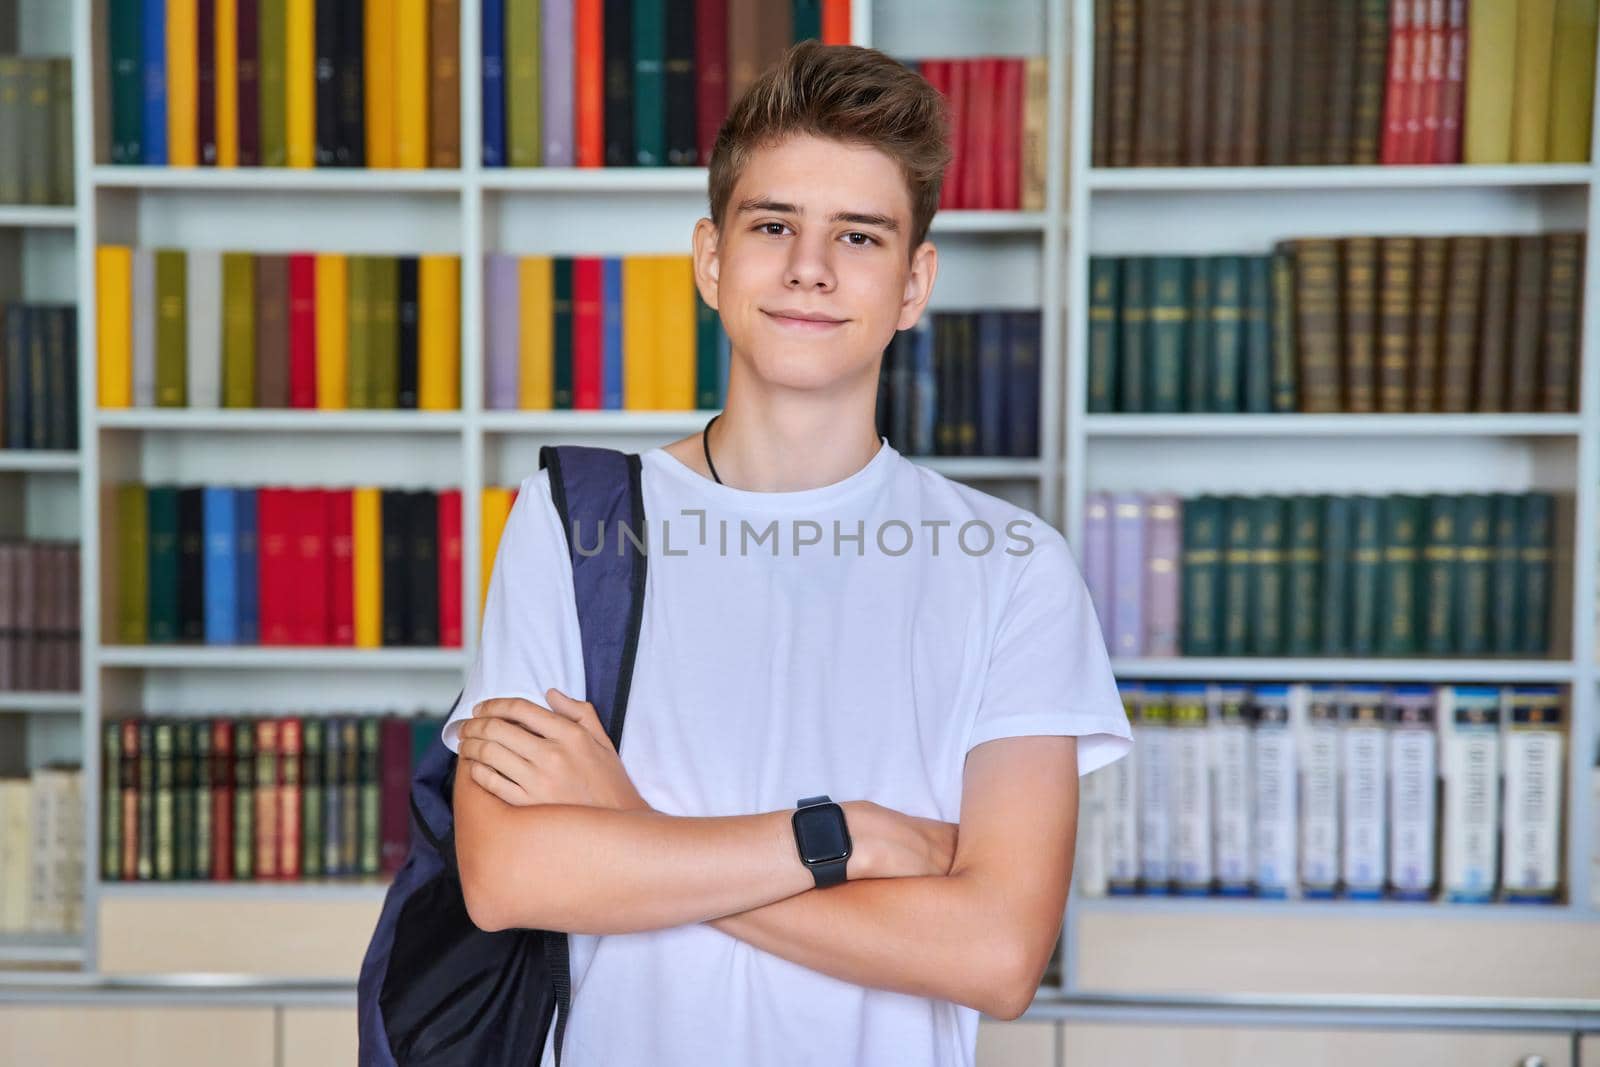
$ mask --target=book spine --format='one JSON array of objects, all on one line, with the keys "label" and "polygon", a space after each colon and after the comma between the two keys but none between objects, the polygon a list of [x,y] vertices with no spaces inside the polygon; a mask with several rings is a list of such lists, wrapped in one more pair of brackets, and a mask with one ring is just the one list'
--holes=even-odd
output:
[{"label": "book spine", "polygon": [[1252,781],[1249,707],[1244,689],[1227,688],[1213,694],[1209,702],[1208,743],[1211,754],[1211,787],[1215,794],[1212,815],[1215,851],[1214,864],[1218,890],[1222,895],[1239,896],[1248,895],[1252,883],[1251,802]]},{"label": "book spine", "polygon": [[1387,732],[1383,722],[1382,689],[1363,687],[1348,689],[1340,709],[1341,831],[1340,839],[1341,879],[1345,895],[1352,899],[1380,899],[1386,882],[1387,770]]},{"label": "book spine", "polygon": [[1212,813],[1210,784],[1206,698],[1206,687],[1198,685],[1173,686],[1171,709],[1172,783],[1174,804],[1172,857],[1175,888],[1182,895],[1202,895],[1209,893],[1214,877],[1212,861]]},{"label": "book spine", "polygon": [[1438,771],[1434,694],[1428,686],[1401,686],[1392,691],[1387,711],[1389,727],[1389,764],[1388,769],[1389,845],[1388,866],[1391,895],[1401,900],[1432,900],[1436,880],[1437,858],[1435,851],[1437,835],[1436,791]]},{"label": "book spine", "polygon": [[1138,793],[1139,876],[1141,889],[1146,893],[1161,894],[1170,892],[1173,872],[1172,838],[1176,796],[1173,783],[1173,761],[1168,686],[1145,685],[1137,696],[1136,717],[1133,727]]},{"label": "book spine", "polygon": [[1302,696],[1294,707],[1296,727],[1300,737],[1298,749],[1302,768],[1300,842],[1300,878],[1303,892],[1307,897],[1322,898],[1333,896],[1340,879],[1340,790],[1341,750],[1336,691],[1324,686],[1301,690]]},{"label": "book spine", "polygon": [[1564,741],[1559,691],[1548,687],[1519,687],[1512,689],[1505,737],[1505,808],[1501,865],[1505,898],[1514,902],[1551,903],[1558,897],[1561,875],[1561,843],[1559,830],[1563,807]]},{"label": "book spine", "polygon": [[1297,850],[1299,768],[1294,735],[1290,726],[1290,689],[1286,686],[1258,686],[1254,693],[1254,729],[1249,732],[1251,777],[1250,809],[1252,813],[1251,836],[1252,852],[1251,881],[1256,895],[1269,898],[1287,897],[1298,885]]},{"label": "book spine", "polygon": [[1477,686],[1441,687],[1439,721],[1444,743],[1441,754],[1443,797],[1442,869],[1441,888],[1447,901],[1485,903],[1492,900],[1497,887],[1501,765],[1500,761],[1501,695],[1497,688]]}]

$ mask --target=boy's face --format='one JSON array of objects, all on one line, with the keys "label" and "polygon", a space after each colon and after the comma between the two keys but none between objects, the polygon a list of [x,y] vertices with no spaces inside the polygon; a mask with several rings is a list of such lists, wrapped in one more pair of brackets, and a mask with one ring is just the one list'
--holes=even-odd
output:
[{"label": "boy's face", "polygon": [[[929,241],[910,254],[911,196],[897,163],[877,149],[799,134],[780,144],[754,151],[732,192],[720,234],[708,218],[698,221],[694,236],[695,279],[706,304],[718,310],[733,348],[747,357],[761,380],[795,389],[814,390],[858,380],[869,371],[875,389],[878,361],[897,330],[915,325],[928,299],[936,271],[936,251]],[[827,321],[798,321],[796,315],[823,316]]]}]

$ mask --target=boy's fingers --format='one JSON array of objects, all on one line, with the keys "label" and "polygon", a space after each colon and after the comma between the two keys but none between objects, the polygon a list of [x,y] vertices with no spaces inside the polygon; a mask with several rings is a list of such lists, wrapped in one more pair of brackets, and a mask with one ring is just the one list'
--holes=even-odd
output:
[{"label": "boy's fingers", "polygon": [[606,741],[609,745],[609,738],[599,720],[597,712],[592,703],[587,701],[578,701],[555,689],[549,689],[546,694],[551,700],[551,710],[582,726],[596,739]]},{"label": "boy's fingers", "polygon": [[474,720],[479,723],[477,730],[480,734],[495,721],[511,722],[536,735],[554,740],[569,737],[576,724],[568,717],[533,702],[520,699],[504,699],[484,702],[474,713]]},{"label": "boy's fingers", "polygon": [[483,762],[472,760],[468,762],[469,775],[473,781],[496,797],[509,804],[524,805],[530,802],[530,798],[521,786],[505,777]]}]

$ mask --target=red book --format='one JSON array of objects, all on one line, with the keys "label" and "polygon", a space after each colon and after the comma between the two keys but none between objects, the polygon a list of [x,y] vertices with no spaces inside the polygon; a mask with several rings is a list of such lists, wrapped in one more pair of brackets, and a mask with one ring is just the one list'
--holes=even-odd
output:
[{"label": "red book", "polygon": [[1000,210],[1020,210],[1020,191],[1022,120],[1025,71],[1025,60],[1018,58],[998,59],[1000,83],[998,97],[999,115],[994,127],[997,141],[995,159],[997,186],[994,207]]},{"label": "red book", "polygon": [[255,813],[255,880],[276,880],[279,876],[279,805],[278,800],[280,777],[279,762],[278,723],[270,718],[256,721],[255,732],[256,774],[254,783]]},{"label": "red book", "polygon": [[290,294],[289,323],[290,365],[290,407],[295,408],[316,408],[316,336],[315,295],[315,256],[307,254],[293,254],[288,257]]},{"label": "red book", "polygon": [[1440,130],[1436,162],[1455,165],[1461,161],[1461,147],[1464,82],[1467,42],[1466,0],[1448,0],[1445,53],[1444,84],[1440,109]]},{"label": "red book", "polygon": [[393,875],[404,865],[408,850],[410,825],[411,727],[408,720],[395,716],[388,716],[381,721],[380,744],[380,869],[384,875]]},{"label": "red book", "polygon": [[439,630],[441,647],[461,647],[463,635],[462,558],[462,495],[460,489],[442,489],[437,493],[438,549],[439,572],[438,576]]},{"label": "red book", "polygon": [[1428,157],[1424,153],[1427,147],[1424,135],[1424,118],[1428,103],[1428,64],[1429,6],[1434,0],[1414,0],[1411,12],[1409,54],[1410,72],[1407,82],[1408,99],[1405,108],[1404,158],[1406,163],[1417,164],[1426,162]]},{"label": "red book", "polygon": [[576,0],[574,7],[574,76],[576,99],[576,162],[579,167],[600,167],[604,165],[604,47],[603,0]]},{"label": "red book", "polygon": [[1447,33],[1445,22],[1445,0],[1429,0],[1427,36],[1425,102],[1422,112],[1422,144],[1417,160],[1421,163],[1442,163],[1442,113],[1444,104]]},{"label": "red book", "polygon": [[301,876],[301,853],[302,839],[300,822],[301,804],[301,719],[292,717],[280,722],[279,742],[281,755],[278,822],[279,836],[279,874],[285,880],[298,880]]},{"label": "red book", "polygon": [[257,492],[258,580],[258,620],[260,645],[288,645],[294,642],[289,595],[294,581],[291,552],[292,525],[288,497],[292,490],[280,487],[260,487]]},{"label": "red book", "polygon": [[1407,88],[1411,67],[1409,56],[1411,0],[1390,0],[1390,32],[1388,76],[1385,92],[1384,121],[1380,159],[1385,165],[1404,163],[1406,117],[1405,112],[1409,97]]},{"label": "red book", "polygon": [[922,75],[945,99],[952,160],[945,173],[942,185],[939,206],[939,210],[951,210],[957,205],[960,191],[960,143],[958,135],[958,87],[954,72],[957,64],[955,60],[929,59],[922,63]]},{"label": "red book", "polygon": [[293,491],[294,545],[293,569],[296,604],[293,642],[298,645],[321,646],[329,644],[329,596],[327,550],[328,508],[322,488],[301,488]]},{"label": "red book", "polygon": [[727,0],[695,0],[694,17],[695,36],[696,104],[697,145],[700,166],[708,166],[717,134],[729,108],[727,77]]},{"label": "red book", "polygon": [[212,719],[211,748],[212,861],[211,879],[225,881],[233,879],[233,800],[234,764],[231,721],[223,718]]},{"label": "red book", "polygon": [[336,646],[354,646],[353,509],[353,489],[325,489],[326,527],[328,539],[326,585],[328,591],[329,643]]},{"label": "red book", "polygon": [[[1005,150],[1005,125],[1012,120],[1006,108],[1003,68],[1006,62],[998,56],[986,56],[975,63],[978,82],[976,89],[968,88],[969,99],[977,106],[976,120],[967,126],[974,143],[967,146],[973,151],[969,157],[975,169],[970,175],[978,191],[978,197],[972,206],[984,211],[994,211],[1000,207],[1000,189],[1001,157]],[[1021,138],[1022,132],[1018,129],[1016,137]]]},{"label": "red book", "polygon": [[958,80],[962,82],[963,115],[960,124],[960,155],[962,199],[957,204],[958,208],[976,210],[988,208],[994,177],[991,155],[994,145],[992,126],[995,91],[997,86],[992,59],[981,57],[959,62],[956,67]]},{"label": "red book", "polygon": [[575,257],[573,263],[573,352],[574,410],[599,410],[601,406],[602,368],[602,319],[603,287],[602,260],[595,257]]},{"label": "red book", "polygon": [[851,0],[823,0],[822,19],[822,43],[830,45],[851,43]]}]

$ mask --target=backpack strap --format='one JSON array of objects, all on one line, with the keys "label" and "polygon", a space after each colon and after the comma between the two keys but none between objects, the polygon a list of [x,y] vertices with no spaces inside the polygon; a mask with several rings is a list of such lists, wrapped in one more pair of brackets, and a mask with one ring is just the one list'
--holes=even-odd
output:
[{"label": "backpack strap", "polygon": [[[643,614],[647,569],[646,539],[640,456],[611,449],[572,445],[540,447],[539,468],[548,470],[553,501],[566,534],[571,560],[586,680],[586,699],[592,703],[614,746],[619,752]],[[560,1066],[565,1026],[571,1003],[571,981],[567,934],[546,931],[546,951],[556,997],[554,1056]]]}]

